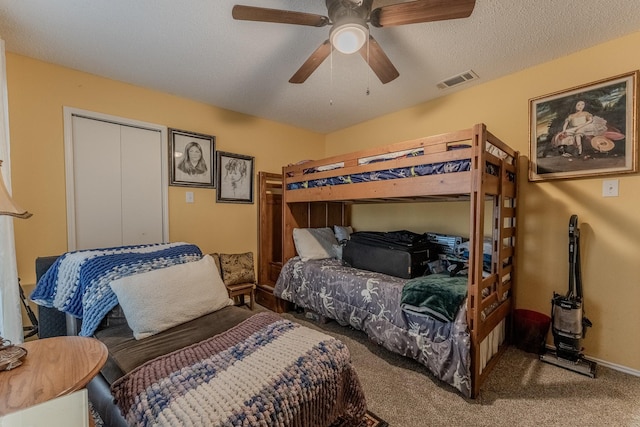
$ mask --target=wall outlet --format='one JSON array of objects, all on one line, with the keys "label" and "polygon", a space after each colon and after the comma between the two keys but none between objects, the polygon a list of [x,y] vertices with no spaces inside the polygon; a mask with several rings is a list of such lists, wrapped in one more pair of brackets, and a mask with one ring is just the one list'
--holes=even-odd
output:
[{"label": "wall outlet", "polygon": [[618,197],[619,193],[619,180],[617,179],[613,179],[611,180],[603,180],[602,192],[602,196],[605,197]]},{"label": "wall outlet", "polygon": [[194,193],[190,191],[187,191],[186,194],[186,203],[194,203]]}]

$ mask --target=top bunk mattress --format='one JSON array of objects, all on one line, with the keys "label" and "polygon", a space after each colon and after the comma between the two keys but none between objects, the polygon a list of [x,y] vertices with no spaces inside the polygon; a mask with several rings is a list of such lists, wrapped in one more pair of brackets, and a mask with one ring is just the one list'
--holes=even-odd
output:
[{"label": "top bunk mattress", "polygon": [[[300,190],[393,180],[451,174],[458,175],[457,181],[471,182],[469,172],[477,171],[496,177],[502,176],[502,169],[506,164],[506,180],[515,183],[515,167],[519,154],[488,132],[483,125],[477,125],[471,129],[398,143],[372,149],[355,152],[315,161],[304,161],[284,167],[285,190]],[[475,169],[474,162],[479,149],[483,153],[481,162]],[[461,194],[470,192],[464,189]]]},{"label": "top bunk mattress", "polygon": [[[452,160],[451,161],[392,168],[372,171],[342,175],[324,178],[306,180],[287,184],[287,190],[294,190],[304,188],[312,188],[337,185],[379,181],[404,178],[470,171],[471,159]],[[316,172],[314,169],[305,170],[304,174],[311,174]]]}]

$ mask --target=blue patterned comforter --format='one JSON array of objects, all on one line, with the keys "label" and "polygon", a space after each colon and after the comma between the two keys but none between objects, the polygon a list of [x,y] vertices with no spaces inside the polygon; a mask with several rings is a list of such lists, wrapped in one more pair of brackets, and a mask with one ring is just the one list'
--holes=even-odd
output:
[{"label": "blue patterned comforter", "polygon": [[149,271],[187,262],[199,260],[202,256],[200,249],[195,245],[184,243],[170,243],[168,244],[151,244],[69,252],[59,257],[44,275],[40,279],[30,297],[36,304],[55,308],[82,320],[82,327],[79,335],[91,336],[107,313],[119,303],[109,284],[113,280],[130,275]]}]

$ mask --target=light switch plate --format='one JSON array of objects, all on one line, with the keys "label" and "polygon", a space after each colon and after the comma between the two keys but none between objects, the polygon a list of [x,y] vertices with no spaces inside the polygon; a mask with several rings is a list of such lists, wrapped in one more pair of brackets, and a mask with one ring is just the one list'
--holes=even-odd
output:
[{"label": "light switch plate", "polygon": [[190,191],[187,191],[186,194],[186,203],[194,203],[194,193]]},{"label": "light switch plate", "polygon": [[603,180],[602,195],[604,197],[618,197],[619,193],[619,180],[617,179],[613,179],[609,180]]}]

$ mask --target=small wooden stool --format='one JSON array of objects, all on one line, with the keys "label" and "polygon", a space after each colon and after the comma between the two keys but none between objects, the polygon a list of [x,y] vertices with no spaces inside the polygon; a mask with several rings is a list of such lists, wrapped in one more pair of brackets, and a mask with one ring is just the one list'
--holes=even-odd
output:
[{"label": "small wooden stool", "polygon": [[254,308],[255,293],[256,285],[253,283],[244,283],[242,284],[226,285],[230,297],[235,301],[236,297],[240,297],[240,305],[244,305],[245,303],[244,295],[248,295],[250,300],[249,303],[249,307],[252,311]]}]

